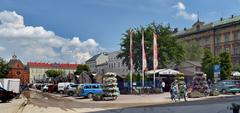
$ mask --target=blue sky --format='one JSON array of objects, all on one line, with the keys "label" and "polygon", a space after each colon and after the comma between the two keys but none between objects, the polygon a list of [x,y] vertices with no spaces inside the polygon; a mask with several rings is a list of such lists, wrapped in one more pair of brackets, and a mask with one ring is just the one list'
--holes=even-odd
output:
[{"label": "blue sky", "polygon": [[189,27],[196,21],[197,12],[199,12],[200,20],[207,22],[218,20],[221,16],[228,19],[232,14],[236,15],[240,15],[240,0],[67,0],[19,0],[0,0],[0,11],[8,11],[12,12],[15,11],[17,15],[21,15],[24,19],[24,24],[27,26],[42,26],[47,31],[52,31],[59,36],[67,39],[71,39],[78,36],[81,41],[85,41],[89,39],[94,39],[99,46],[107,51],[119,50],[120,46],[119,45],[122,35],[129,27],[137,27],[141,25],[146,25],[154,21],[158,23],[162,23],[166,24],[170,23],[172,27],[176,27],[180,28]]}]

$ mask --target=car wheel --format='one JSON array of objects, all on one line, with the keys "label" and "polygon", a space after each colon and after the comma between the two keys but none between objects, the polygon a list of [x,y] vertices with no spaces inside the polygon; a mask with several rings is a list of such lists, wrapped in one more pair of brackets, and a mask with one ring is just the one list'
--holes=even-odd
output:
[{"label": "car wheel", "polygon": [[91,93],[89,93],[88,96],[88,98],[92,98],[93,94]]},{"label": "car wheel", "polygon": [[236,92],[231,93],[234,95],[236,95]]},{"label": "car wheel", "polygon": [[226,94],[227,92],[224,88],[222,91],[223,94]]},{"label": "car wheel", "polygon": [[8,100],[7,99],[3,99],[2,102],[2,103],[6,103]]},{"label": "car wheel", "polygon": [[67,94],[70,96],[73,96],[74,93],[71,91]]},{"label": "car wheel", "polygon": [[61,91],[58,92],[61,94],[63,94],[65,92],[61,90]]},{"label": "car wheel", "polygon": [[44,88],[43,92],[47,92],[46,88],[45,90]]}]

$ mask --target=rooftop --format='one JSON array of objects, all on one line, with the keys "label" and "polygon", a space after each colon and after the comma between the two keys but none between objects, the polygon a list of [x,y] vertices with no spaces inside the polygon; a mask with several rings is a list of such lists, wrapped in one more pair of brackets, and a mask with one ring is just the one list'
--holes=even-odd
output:
[{"label": "rooftop", "polygon": [[100,53],[96,55],[95,55],[85,62],[95,61],[101,54],[108,55],[107,53],[103,52],[104,53]]},{"label": "rooftop", "polygon": [[[205,24],[204,23],[199,21],[195,22],[191,28],[187,29],[186,28],[183,30],[181,30],[175,33],[174,36],[184,35],[194,33],[203,31],[213,29],[213,28],[222,26],[232,23],[236,22],[240,22],[240,16],[233,16],[233,14],[230,18],[226,18],[226,19],[221,18],[221,19],[214,22],[209,23]],[[197,29],[197,27],[199,24],[199,29]]]},{"label": "rooftop", "polygon": [[32,67],[39,68],[53,68],[68,69],[76,69],[78,65],[79,64],[75,64],[63,63],[50,63],[36,62],[28,62],[27,64],[29,68],[34,68]]}]

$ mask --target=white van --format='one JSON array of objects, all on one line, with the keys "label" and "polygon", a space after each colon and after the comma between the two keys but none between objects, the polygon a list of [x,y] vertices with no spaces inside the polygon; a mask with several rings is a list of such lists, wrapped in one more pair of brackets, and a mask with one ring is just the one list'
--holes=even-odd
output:
[{"label": "white van", "polygon": [[58,83],[58,92],[62,94],[64,93],[64,90],[68,85],[73,84],[75,83],[67,82],[61,82],[63,83]]},{"label": "white van", "polygon": [[1,86],[0,84],[0,86],[6,90],[9,91],[13,91],[15,93],[20,93],[20,79],[10,78],[1,78],[0,81]]}]

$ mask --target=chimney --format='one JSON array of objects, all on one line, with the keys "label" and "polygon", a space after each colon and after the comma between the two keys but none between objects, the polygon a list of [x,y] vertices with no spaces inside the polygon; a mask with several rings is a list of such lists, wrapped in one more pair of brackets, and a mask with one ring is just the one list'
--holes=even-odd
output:
[{"label": "chimney", "polygon": [[221,16],[220,20],[223,21],[223,18]]},{"label": "chimney", "polygon": [[231,15],[231,18],[234,18],[234,15]]},{"label": "chimney", "polygon": [[188,30],[186,29],[188,28],[184,28],[184,31]]}]

